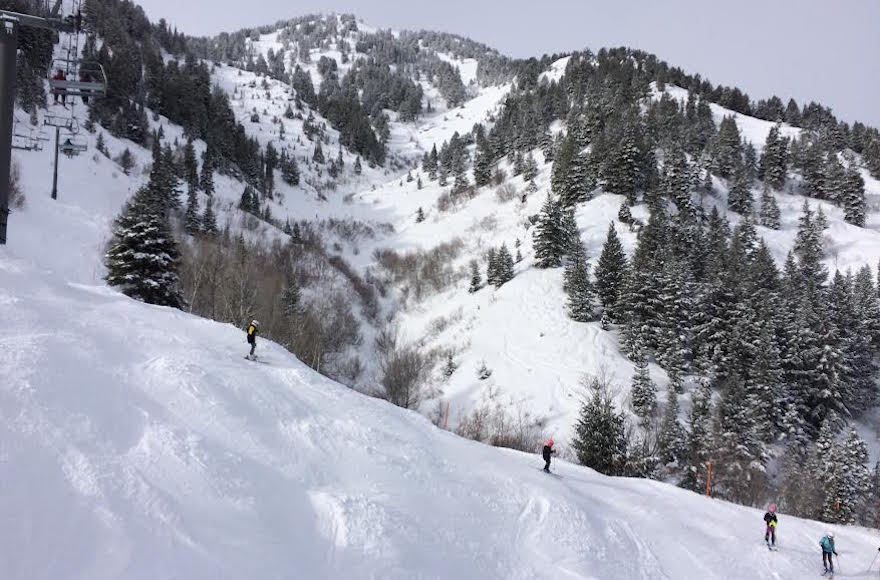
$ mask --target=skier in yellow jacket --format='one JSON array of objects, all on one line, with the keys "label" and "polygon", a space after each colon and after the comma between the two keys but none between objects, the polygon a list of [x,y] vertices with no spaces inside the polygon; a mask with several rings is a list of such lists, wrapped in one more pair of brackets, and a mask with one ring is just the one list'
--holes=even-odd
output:
[{"label": "skier in yellow jacket", "polygon": [[256,336],[259,331],[259,322],[256,320],[252,320],[247,329],[247,341],[251,346],[249,355],[245,356],[250,360],[255,360]]}]

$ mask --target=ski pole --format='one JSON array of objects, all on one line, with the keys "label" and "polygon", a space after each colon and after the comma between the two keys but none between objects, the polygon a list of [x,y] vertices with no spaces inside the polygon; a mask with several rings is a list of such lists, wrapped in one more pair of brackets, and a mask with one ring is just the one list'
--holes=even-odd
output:
[{"label": "ski pole", "polygon": [[872,570],[874,565],[876,561],[878,556],[880,556],[880,550],[878,550],[878,554],[876,554],[870,565],[868,569],[869,573]]}]

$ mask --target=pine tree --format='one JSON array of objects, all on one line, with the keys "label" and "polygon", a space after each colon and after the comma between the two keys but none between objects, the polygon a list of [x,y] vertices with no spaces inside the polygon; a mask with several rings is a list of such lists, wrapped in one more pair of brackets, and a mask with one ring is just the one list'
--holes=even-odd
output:
[{"label": "pine tree", "polygon": [[855,429],[851,429],[847,438],[842,445],[836,459],[839,464],[837,471],[840,477],[838,492],[836,516],[836,521],[841,523],[850,524],[856,523],[856,518],[863,513],[870,488],[871,474],[868,465],[869,454],[866,443],[859,436]]},{"label": "pine tree", "polygon": [[193,235],[199,232],[201,228],[201,217],[199,214],[197,191],[195,187],[190,182],[184,221],[184,229],[188,234]]},{"label": "pine tree", "polygon": [[192,139],[189,139],[184,148],[184,173],[185,181],[191,190],[196,190],[200,187],[199,178],[199,174],[195,151],[193,144]]},{"label": "pine tree", "polygon": [[514,264],[513,259],[506,245],[507,244],[502,244],[497,254],[496,259],[495,284],[497,288],[514,278]]},{"label": "pine tree", "polygon": [[362,171],[362,167],[361,160],[360,156],[358,156],[355,161],[354,167],[354,171],[356,175],[361,175]]},{"label": "pine tree", "polygon": [[494,247],[490,247],[487,253],[487,274],[486,281],[488,285],[497,286],[498,278],[497,279],[498,266],[496,250]]},{"label": "pine tree", "polygon": [[283,155],[280,163],[282,176],[283,181],[289,185],[296,186],[300,184],[300,172],[295,158],[291,155]]},{"label": "pine tree", "polygon": [[850,163],[844,174],[842,192],[840,202],[844,209],[845,221],[859,227],[865,227],[866,219],[866,208],[865,183],[858,170],[855,165],[854,161],[850,159]]},{"label": "pine tree", "polygon": [[300,288],[296,281],[292,276],[288,276],[287,281],[281,295],[281,303],[282,313],[289,323],[295,323],[298,317],[302,314],[301,293]]},{"label": "pine tree", "polygon": [[643,425],[647,425],[653,421],[653,417],[656,406],[656,387],[649,375],[648,368],[648,361],[642,349],[638,348],[633,355],[635,367],[635,372],[632,378],[630,394],[633,410],[640,419]]},{"label": "pine tree", "polygon": [[423,210],[421,206],[420,206],[417,211],[416,219],[416,223],[420,223],[424,221],[425,219],[425,215]]},{"label": "pine tree", "polygon": [[478,291],[482,288],[482,280],[479,268],[479,263],[475,260],[470,261],[471,276],[471,280],[469,290],[470,293],[474,293]]},{"label": "pine tree", "polygon": [[760,162],[758,174],[759,179],[764,180],[767,186],[778,191],[785,185],[788,163],[788,140],[780,135],[780,125],[778,124],[771,128],[766,139]]},{"label": "pine tree", "polygon": [[178,287],[177,269],[179,253],[165,213],[155,198],[155,194],[145,187],[137,192],[125,207],[115,223],[112,242],[105,258],[108,284],[120,287],[123,293],[142,302],[178,308],[182,306],[183,300]]},{"label": "pine tree", "polygon": [[670,381],[667,390],[666,397],[667,401],[664,410],[658,441],[658,454],[662,463],[666,465],[677,463],[685,456],[686,433],[678,418],[679,410],[678,395],[674,381]]},{"label": "pine tree", "polygon": [[742,165],[743,160],[742,155],[742,146],[740,133],[735,120],[733,116],[726,116],[720,124],[714,148],[714,173],[724,178],[729,178],[734,175],[734,170]]},{"label": "pine tree", "polygon": [[811,466],[814,471],[813,476],[820,484],[822,505],[817,517],[827,522],[837,522],[842,482],[839,470],[841,463],[838,459],[839,450],[836,441],[837,427],[837,417],[829,417],[822,424],[815,446],[815,460]]},{"label": "pine tree", "polygon": [[126,147],[120,156],[119,160],[119,164],[123,171],[124,175],[130,175],[131,170],[134,166],[134,161],[133,156],[130,150]]},{"label": "pine tree", "polygon": [[536,264],[537,268],[553,268],[562,266],[562,258],[568,251],[570,238],[569,233],[565,231],[563,221],[563,213],[557,203],[548,195],[538,219],[534,235],[534,244]]},{"label": "pine tree", "polygon": [[596,289],[602,305],[612,322],[617,322],[621,314],[622,300],[628,275],[628,261],[622,245],[617,235],[615,227],[612,222],[596,268]]},{"label": "pine tree", "polygon": [[739,502],[755,501],[756,487],[763,489],[765,474],[766,451],[757,435],[756,411],[754,403],[747,398],[742,380],[734,374],[729,374],[721,385],[722,397],[718,407],[715,438],[717,445],[715,453],[717,490],[721,496]]},{"label": "pine tree", "polygon": [[626,465],[627,447],[623,415],[615,410],[613,400],[602,385],[595,379],[590,387],[592,392],[589,398],[582,404],[575,430],[573,445],[580,463],[606,475],[618,475],[623,473]]},{"label": "pine tree", "polygon": [[474,182],[477,187],[482,187],[488,185],[491,180],[491,173],[492,153],[491,153],[488,140],[483,136],[477,139],[477,148],[473,171],[474,175]]},{"label": "pine tree", "polygon": [[538,165],[530,151],[525,157],[524,161],[523,170],[523,178],[528,182],[532,182],[537,177],[538,173]]},{"label": "pine tree", "polygon": [[313,152],[312,161],[317,164],[325,164],[325,159],[320,141],[318,141]]},{"label": "pine tree", "polygon": [[682,486],[693,491],[700,492],[704,491],[706,483],[706,469],[714,444],[712,440],[711,424],[712,410],[712,396],[710,386],[705,382],[701,382],[692,394],[689,418],[689,432],[687,442],[687,467],[682,482]]},{"label": "pine tree", "polygon": [[742,167],[735,171],[730,187],[728,199],[728,208],[743,215],[747,215],[751,213],[753,204],[753,199],[751,191],[751,184],[747,173]]},{"label": "pine tree", "polygon": [[776,230],[780,229],[780,218],[781,216],[779,207],[775,197],[768,187],[764,186],[760,199],[761,205],[759,215],[759,224],[765,227]]},{"label": "pine tree", "polygon": [[203,155],[202,160],[200,183],[201,188],[208,196],[212,196],[214,192],[214,182],[213,178],[214,162],[213,156],[210,149],[206,149]]},{"label": "pine tree", "polygon": [[218,231],[215,215],[213,209],[213,197],[209,197],[204,213],[201,220],[202,231],[207,235],[215,235]]},{"label": "pine tree", "polygon": [[567,307],[569,317],[578,322],[589,322],[595,318],[595,296],[589,273],[589,265],[586,254],[586,249],[578,239],[576,246],[567,263],[564,275],[564,289],[568,296]]}]

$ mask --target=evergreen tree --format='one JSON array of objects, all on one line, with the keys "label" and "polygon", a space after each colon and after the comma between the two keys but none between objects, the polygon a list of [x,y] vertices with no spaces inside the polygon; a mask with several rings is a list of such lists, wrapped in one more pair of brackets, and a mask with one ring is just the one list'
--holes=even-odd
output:
[{"label": "evergreen tree", "polygon": [[199,214],[198,200],[196,188],[191,185],[190,183],[184,221],[184,229],[188,234],[193,235],[199,232],[201,228],[201,217]]},{"label": "evergreen tree", "polygon": [[714,173],[724,178],[728,178],[732,177],[736,168],[742,166],[743,162],[741,137],[735,120],[733,116],[726,116],[720,124],[714,147]]},{"label": "evergreen tree", "polygon": [[621,139],[615,148],[613,153],[606,158],[603,167],[602,174],[605,188],[608,192],[626,196],[630,204],[635,204],[637,191],[640,179],[641,168],[644,160],[638,142],[638,120],[630,120]]},{"label": "evergreen tree", "polygon": [[569,232],[565,231],[563,220],[563,213],[559,205],[548,195],[538,219],[534,235],[534,243],[536,264],[537,268],[553,268],[562,266],[562,257],[568,252],[570,240]]},{"label": "evergreen tree", "polygon": [[491,180],[491,175],[492,153],[490,149],[489,142],[483,135],[477,141],[477,148],[473,171],[474,175],[474,182],[477,187],[482,187],[488,185]]},{"label": "evergreen tree", "polygon": [[721,386],[722,396],[718,409],[715,438],[717,445],[715,453],[716,463],[716,481],[720,496],[739,502],[753,502],[761,498],[753,496],[763,493],[766,476],[764,466],[767,458],[765,449],[758,436],[754,403],[747,398],[742,380],[736,374],[729,374]]},{"label": "evergreen tree", "polygon": [[741,168],[735,171],[729,191],[728,202],[728,206],[731,210],[744,215],[750,214],[752,210],[753,200],[750,180],[745,170]]},{"label": "evergreen tree", "polygon": [[649,375],[648,368],[648,362],[643,350],[638,347],[633,355],[635,367],[635,372],[632,378],[630,394],[633,410],[640,419],[643,425],[647,425],[653,421],[654,412],[656,407],[656,387]]},{"label": "evergreen tree", "polygon": [[780,229],[780,218],[781,216],[779,207],[775,197],[768,187],[764,186],[760,199],[761,205],[759,215],[759,224],[765,227],[776,230]]},{"label": "evergreen tree", "polygon": [[130,150],[126,147],[120,156],[119,160],[119,164],[123,171],[124,175],[130,175],[131,170],[134,166],[134,161],[133,156]]},{"label": "evergreen tree", "polygon": [[318,141],[313,152],[312,161],[317,164],[325,164],[325,159],[320,141]]},{"label": "evergreen tree", "polygon": [[582,243],[578,240],[567,264],[564,275],[564,289],[568,296],[567,307],[569,317],[578,322],[589,322],[595,318],[595,302],[594,291],[589,274],[589,265],[586,254],[586,250]]},{"label": "evergreen tree", "polygon": [[687,467],[682,482],[682,486],[693,491],[700,492],[705,491],[706,481],[707,465],[714,447],[711,428],[712,406],[712,395],[708,383],[702,381],[692,394],[689,418],[689,432],[687,442]]},{"label": "evergreen tree", "polygon": [[621,314],[622,306],[621,301],[623,296],[628,275],[628,263],[627,258],[612,222],[596,268],[596,289],[600,300],[605,311],[609,316],[612,322],[617,322]]},{"label": "evergreen tree", "polygon": [[425,219],[425,215],[423,210],[421,206],[420,206],[417,211],[416,219],[416,223],[420,223],[424,221]]},{"label": "evergreen tree", "polygon": [[500,287],[507,282],[513,279],[514,275],[514,264],[513,259],[505,243],[501,247],[497,253],[496,260],[495,283],[496,287]]},{"label": "evergreen tree", "polygon": [[360,156],[358,156],[355,161],[354,167],[354,171],[356,175],[360,175],[362,172],[362,167],[361,160]]},{"label": "evergreen tree", "polygon": [[866,208],[865,183],[858,170],[855,165],[855,161],[851,160],[849,166],[845,171],[843,181],[842,194],[839,200],[844,210],[845,221],[859,227],[865,227],[866,219]]},{"label": "evergreen tree", "polygon": [[189,186],[190,190],[198,190],[200,185],[199,178],[199,174],[195,151],[193,144],[192,139],[189,139],[184,148],[184,176],[186,184]]},{"label": "evergreen tree", "polygon": [[283,181],[289,185],[296,186],[300,184],[300,172],[295,158],[291,155],[285,155],[282,156],[280,164]]},{"label": "evergreen tree", "polygon": [[523,173],[523,178],[528,182],[532,182],[537,177],[538,173],[538,165],[530,151],[524,158]]},{"label": "evergreen tree", "polygon": [[212,196],[214,192],[214,183],[213,178],[214,162],[212,153],[210,148],[203,153],[200,182],[201,189],[209,196]]},{"label": "evergreen tree", "polygon": [[486,281],[488,285],[498,286],[498,264],[496,251],[494,247],[491,247],[487,252],[487,274]]},{"label": "evergreen tree", "polygon": [[780,135],[780,125],[776,124],[770,131],[766,139],[760,162],[758,174],[759,179],[764,180],[767,186],[779,192],[785,184],[788,165],[788,140]]},{"label": "evergreen tree", "polygon": [[143,188],[137,192],[125,207],[115,223],[112,242],[105,258],[107,270],[107,282],[112,286],[119,286],[126,295],[144,302],[178,308],[182,306],[183,300],[178,288],[177,268],[179,253],[165,213],[150,188]]},{"label": "evergreen tree", "polygon": [[851,429],[847,438],[843,443],[838,454],[835,458],[839,465],[837,469],[840,477],[837,501],[836,521],[841,523],[850,524],[856,523],[856,518],[864,512],[865,502],[870,492],[871,474],[868,465],[869,456],[866,443],[859,436],[855,429]]},{"label": "evergreen tree", "polygon": [[664,410],[658,441],[658,455],[663,464],[667,465],[678,463],[685,455],[686,433],[678,418],[679,411],[678,396],[675,381],[671,380],[667,389],[667,400]]},{"label": "evergreen tree", "polygon": [[478,263],[475,259],[470,262],[471,276],[471,280],[469,290],[470,293],[474,293],[482,288],[482,280],[480,272]]},{"label": "evergreen tree", "polygon": [[218,231],[215,215],[213,209],[213,197],[209,197],[207,203],[201,222],[202,231],[208,235],[215,235]]},{"label": "evergreen tree", "polygon": [[615,410],[612,398],[596,379],[591,385],[591,395],[582,405],[576,425],[573,445],[580,463],[606,475],[618,475],[624,472],[627,456],[627,442],[625,436],[625,427],[623,415]]}]

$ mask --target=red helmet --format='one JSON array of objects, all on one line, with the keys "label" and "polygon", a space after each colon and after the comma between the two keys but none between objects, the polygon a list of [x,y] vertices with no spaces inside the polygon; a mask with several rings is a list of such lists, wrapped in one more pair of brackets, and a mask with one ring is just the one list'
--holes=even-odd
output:
[{"label": "red helmet", "polygon": [[548,438],[547,445],[549,446],[553,446],[554,444],[554,442],[552,438],[550,438],[549,440]]}]

